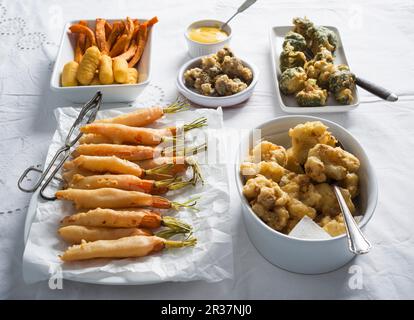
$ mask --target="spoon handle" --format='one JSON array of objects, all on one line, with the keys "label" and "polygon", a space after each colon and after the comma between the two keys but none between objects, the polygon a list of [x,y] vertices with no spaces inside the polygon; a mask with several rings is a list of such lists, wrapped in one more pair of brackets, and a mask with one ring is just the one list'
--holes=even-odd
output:
[{"label": "spoon handle", "polygon": [[388,101],[393,102],[398,100],[398,96],[390,91],[372,82],[359,77],[357,77],[356,80],[356,84],[362,88],[375,95],[383,99]]},{"label": "spoon handle", "polygon": [[334,185],[334,191],[339,203],[339,205],[343,214],[345,223],[348,241],[348,246],[350,251],[358,255],[363,254],[369,252],[372,247],[371,243],[366,239],[361,230],[353,218],[351,213],[340,190],[338,186]]},{"label": "spoon handle", "polygon": [[256,2],[258,0],[246,0],[237,10],[237,11],[219,28],[223,30],[224,27],[238,14],[244,11]]}]

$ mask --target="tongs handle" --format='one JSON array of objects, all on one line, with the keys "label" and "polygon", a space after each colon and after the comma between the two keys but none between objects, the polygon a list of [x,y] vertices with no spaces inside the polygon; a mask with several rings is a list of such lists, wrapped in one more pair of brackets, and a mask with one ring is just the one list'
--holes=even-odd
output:
[{"label": "tongs handle", "polygon": [[[88,112],[92,111],[88,118],[87,123],[93,122],[100,107],[102,98],[102,92],[97,92],[94,97],[83,106],[78,116],[71,127],[65,140],[65,145],[59,148],[46,168],[47,169],[42,170],[32,167],[27,168],[20,177],[18,181],[18,187],[21,191],[31,193],[37,190],[42,185],[40,192],[41,197],[46,200],[55,200],[55,197],[50,197],[45,194],[45,190],[52,180],[56,178],[57,173],[70,155],[70,150],[82,136],[81,131],[75,138],[71,138],[74,131],[88,113]],[[23,181],[31,171],[41,172],[41,174],[39,178],[33,186],[29,188],[23,187]],[[63,153],[63,156],[51,173],[52,168],[57,160]]]}]

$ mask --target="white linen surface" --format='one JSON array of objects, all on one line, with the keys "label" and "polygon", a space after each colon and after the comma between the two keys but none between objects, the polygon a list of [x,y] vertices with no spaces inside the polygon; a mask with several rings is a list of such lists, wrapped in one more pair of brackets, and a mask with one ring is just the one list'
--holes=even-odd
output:
[{"label": "white linen surface", "polygon": [[[368,255],[357,257],[349,265],[328,274],[309,276],[290,273],[273,266],[259,254],[248,239],[241,217],[241,208],[234,184],[233,165],[228,165],[231,196],[230,208],[234,255],[234,279],[215,283],[201,281],[140,286],[101,286],[64,281],[62,290],[50,290],[47,281],[30,285],[25,284],[22,278],[23,230],[25,215],[30,196],[19,191],[16,182],[23,169],[30,165],[43,164],[55,127],[53,109],[72,105],[48,89],[51,72],[65,20],[100,17],[149,16],[158,15],[160,23],[155,26],[151,84],[133,105],[142,106],[171,101],[176,97],[175,78],[179,66],[188,59],[183,33],[187,25],[196,20],[206,18],[224,19],[232,14],[241,1],[236,0],[196,1],[125,1],[81,1],[59,2],[53,1],[1,0],[0,7],[0,120],[2,130],[0,144],[0,298],[67,298],[138,299],[285,298],[341,299],[414,298],[414,224],[412,198],[414,175],[412,160],[414,156],[414,66],[412,59],[414,48],[414,4],[411,0],[323,1],[310,0],[260,1],[232,22],[233,34],[232,47],[238,55],[257,64],[262,73],[252,99],[240,106],[224,110],[224,126],[233,129],[248,129],[269,118],[284,115],[277,104],[271,67],[268,33],[271,25],[288,25],[293,17],[306,15],[319,24],[335,25],[339,28],[351,69],[356,73],[396,92],[401,97],[397,103],[385,102],[360,89],[361,106],[351,113],[321,116],[343,125],[359,139],[370,156],[377,173],[379,185],[379,200],[376,212],[365,231],[375,248]],[[362,276],[362,286],[354,286],[355,270]],[[234,139],[239,135],[233,131]]]}]

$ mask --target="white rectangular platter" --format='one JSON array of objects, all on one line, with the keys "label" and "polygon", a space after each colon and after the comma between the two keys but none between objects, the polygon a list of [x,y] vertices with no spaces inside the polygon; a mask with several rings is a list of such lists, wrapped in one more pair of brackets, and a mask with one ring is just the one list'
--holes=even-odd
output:
[{"label": "white rectangular platter", "polygon": [[[293,26],[275,26],[270,29],[270,47],[271,57],[276,94],[280,106],[282,110],[288,113],[304,114],[307,113],[324,113],[347,112],[356,108],[359,104],[359,97],[357,88],[354,89],[354,102],[350,105],[342,105],[335,101],[331,94],[326,104],[328,105],[319,107],[300,107],[295,100],[294,96],[289,96],[282,94],[279,88],[279,79],[281,75],[279,56],[283,49],[282,47],[285,35],[289,32],[293,30]],[[338,38],[338,46],[335,52],[335,57],[334,64],[345,64],[349,66],[338,29],[331,26],[325,26],[329,29],[335,32]]]}]

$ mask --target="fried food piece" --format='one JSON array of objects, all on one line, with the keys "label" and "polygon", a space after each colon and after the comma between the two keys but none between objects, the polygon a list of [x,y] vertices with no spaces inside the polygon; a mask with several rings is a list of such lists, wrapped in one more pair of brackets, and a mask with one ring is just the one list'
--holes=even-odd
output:
[{"label": "fried food piece", "polygon": [[145,175],[145,171],[140,166],[135,163],[113,156],[89,156],[81,155],[74,159],[75,160],[65,162],[64,169],[69,170],[76,168],[86,170],[93,172],[103,173],[126,174],[130,174],[134,175],[138,177],[142,177]]},{"label": "fried food piece", "polygon": [[106,144],[80,144],[72,155],[77,156],[83,155],[92,156],[115,156],[122,159],[133,161],[137,161],[149,159],[162,155],[162,150],[160,150],[155,147],[146,146],[138,145],[134,146],[128,145]]},{"label": "fried food piece", "polygon": [[337,67],[331,62],[327,62],[326,60],[320,60],[316,61],[309,62],[305,65],[306,73],[308,77],[308,78],[312,78],[317,80],[317,84],[322,88],[327,89],[329,88],[329,82],[331,75],[337,71]]},{"label": "fried food piece", "polygon": [[98,258],[122,258],[141,257],[146,256],[154,252],[158,252],[165,248],[179,248],[189,246],[194,246],[196,243],[196,238],[191,238],[184,241],[178,241],[166,240],[162,238],[154,236],[132,236],[114,240],[100,240],[92,242],[83,242],[82,244],[69,247],[60,258],[64,261],[84,260]]},{"label": "fried food piece", "polygon": [[286,172],[286,170],[276,162],[272,161],[264,161],[257,163],[247,162],[243,162],[240,167],[240,171],[242,175],[246,177],[247,179],[255,177],[259,174],[264,176],[269,179],[273,180],[275,182],[279,182],[282,177]]},{"label": "fried food piece", "polygon": [[230,57],[234,57],[234,54],[230,48],[226,46],[227,47],[225,47],[221,49],[216,53],[216,57],[217,61],[221,64],[226,56]]},{"label": "fried food piece", "polygon": [[106,240],[113,240],[131,236],[141,235],[142,236],[151,236],[152,234],[149,230],[134,228],[114,228],[92,227],[80,226],[74,225],[59,228],[58,233],[63,239],[65,241],[72,244],[80,244],[83,240],[89,242],[89,241]]},{"label": "fried food piece", "polygon": [[306,57],[304,53],[300,51],[295,51],[293,46],[289,45],[291,44],[286,44],[282,51],[280,55],[280,68],[282,73],[287,69],[297,67],[304,67],[304,66],[307,61]]},{"label": "fried food piece", "polygon": [[130,84],[134,84],[138,83],[138,71],[137,69],[133,67],[134,68],[128,68],[128,78],[127,83]]},{"label": "fried food piece", "polygon": [[329,234],[333,237],[339,236],[340,235],[346,233],[346,229],[343,216],[342,214],[338,214],[333,218],[329,216],[324,216],[320,221],[318,224]]},{"label": "fried food piece", "polygon": [[207,73],[209,77],[213,78],[219,75],[223,72],[221,65],[218,59],[217,55],[216,56],[215,54],[204,57],[201,58],[201,67],[203,71]]},{"label": "fried food piece", "polygon": [[294,94],[298,92],[304,88],[305,81],[307,80],[307,74],[306,74],[304,69],[300,67],[294,67],[296,68],[291,68],[287,69],[282,73],[279,86],[281,91],[285,94],[287,95]]},{"label": "fried food piece", "polygon": [[275,186],[273,182],[262,175],[258,174],[255,178],[249,179],[243,187],[243,193],[245,197],[249,200],[254,200],[258,196],[260,192],[263,187],[270,187]]},{"label": "fried food piece", "polygon": [[316,26],[312,25],[307,31],[307,36],[309,40],[308,45],[315,56],[319,52],[322,47],[334,53],[338,45],[338,40],[336,34],[331,30],[325,27],[321,26]]},{"label": "fried food piece", "polygon": [[293,128],[289,129],[289,135],[292,139],[292,157],[297,160],[298,164],[303,164],[306,162],[308,155],[308,151],[312,148],[317,144],[325,144],[331,146],[335,146],[337,142],[336,138],[328,131],[328,127],[319,121],[314,121],[312,122],[307,122],[303,124],[299,124]]},{"label": "fried food piece", "polygon": [[94,33],[88,26],[81,24],[75,24],[69,27],[69,28],[71,32],[76,33],[81,33],[85,34],[88,39],[90,44],[93,46],[97,45],[96,44],[96,41]]},{"label": "fried food piece", "polygon": [[339,182],[339,184],[342,188],[347,189],[350,193],[352,198],[358,196],[359,192],[359,176],[355,173],[348,173],[344,179]]},{"label": "fried food piece", "polygon": [[122,22],[116,21],[118,22],[114,22],[111,33],[110,34],[108,38],[107,36],[107,42],[106,46],[109,51],[111,50],[117,38],[122,34],[124,26]]},{"label": "fried food piece", "polygon": [[221,68],[225,75],[232,79],[237,78],[242,80],[246,83],[250,83],[253,78],[253,76],[252,72],[250,68],[244,66],[240,59],[239,59],[235,57],[225,56],[222,63],[221,64]]},{"label": "fried food piece", "polygon": [[79,64],[75,61],[71,61],[65,64],[62,72],[61,81],[63,87],[72,86],[77,86],[78,84],[77,78],[76,78],[79,66]]},{"label": "fried food piece", "polygon": [[106,21],[105,19],[97,18],[96,21],[95,30],[97,46],[103,54],[108,54],[109,50],[107,47],[106,38],[106,34],[105,27]]},{"label": "fried food piece", "polygon": [[324,144],[318,144],[308,151],[308,158],[305,164],[305,171],[307,175],[317,182],[324,182],[330,178],[338,181],[345,179],[348,173],[354,173],[360,168],[360,162],[355,156],[339,147],[335,148]]},{"label": "fried food piece", "polygon": [[162,197],[152,195],[136,191],[127,191],[111,188],[103,188],[92,190],[72,189],[61,190],[56,192],[56,198],[64,200],[69,200],[74,202],[77,209],[82,208],[87,208],[91,209],[96,208],[114,208],[137,207],[151,207],[167,209],[172,208],[172,203],[168,200]]},{"label": "fried food piece", "polygon": [[321,88],[317,85],[317,81],[314,79],[308,79],[304,85],[304,89],[300,91],[296,94],[296,99],[298,103],[301,107],[314,107],[321,106],[325,105],[328,97],[327,90]]},{"label": "fried food piece", "polygon": [[307,46],[305,38],[300,34],[295,32],[289,31],[286,35],[283,44],[283,48],[285,48],[288,44],[293,47],[294,52],[295,51],[299,51],[303,52],[306,50],[306,46]]},{"label": "fried food piece", "polygon": [[74,225],[78,225],[92,227],[128,228],[141,228],[156,229],[162,226],[162,218],[159,213],[152,210],[139,208],[140,209],[130,208],[118,210],[97,208],[95,209],[64,217],[61,222],[62,226]]},{"label": "fried food piece", "polygon": [[334,93],[336,101],[342,104],[351,104],[353,100],[353,91],[355,88],[355,84],[356,78],[355,74],[344,68],[340,69],[342,70],[338,70],[332,73],[329,78],[329,90]]},{"label": "fried food piece", "polygon": [[286,150],[286,159],[287,159],[285,167],[288,170],[298,174],[304,173],[304,171],[301,165],[296,158],[293,152],[293,148],[290,148]]},{"label": "fried food piece", "polygon": [[313,219],[316,217],[316,210],[313,208],[305,204],[301,201],[295,198],[291,197],[290,196],[290,200],[288,202],[286,207],[288,211],[291,218],[297,221],[301,220],[305,215]]},{"label": "fried food piece", "polygon": [[91,46],[93,47],[88,48],[85,53],[79,65],[77,73],[77,79],[80,84],[85,85],[89,85],[92,81],[94,77],[100,61],[101,55],[99,49],[95,46]]},{"label": "fried food piece", "polygon": [[314,26],[314,25],[310,20],[305,17],[303,18],[296,17],[293,19],[294,29],[293,31],[300,34],[306,39],[310,38],[309,37],[308,30]]},{"label": "fried food piece", "polygon": [[99,69],[99,82],[105,85],[114,83],[114,77],[112,65],[112,58],[105,54],[104,53],[101,57]]},{"label": "fried food piece", "polygon": [[[78,36],[76,43],[75,52],[75,56],[74,60],[78,63],[81,61],[83,54],[87,48],[85,48],[86,41],[86,37],[85,33],[79,33]],[[78,23],[82,25],[87,26],[87,22],[84,20],[82,20]]]},{"label": "fried food piece", "polygon": [[121,58],[117,58],[113,59],[113,70],[114,78],[117,83],[127,83],[128,79],[128,63],[125,59]]},{"label": "fried food piece", "polygon": [[251,162],[257,163],[261,161],[272,161],[276,162],[283,167],[287,164],[287,158],[286,149],[282,146],[277,145],[265,140],[258,144],[253,148],[251,158]]},{"label": "fried food piece", "polygon": [[[316,190],[321,196],[319,203],[316,207],[317,210],[324,215],[333,217],[341,213],[341,210],[332,186],[326,183],[324,183],[315,185]],[[340,188],[347,205],[353,215],[356,211],[355,205],[353,204],[350,193],[347,189]]]},{"label": "fried food piece", "polygon": [[257,216],[273,229],[279,231],[285,228],[289,219],[289,214],[288,210],[284,207],[275,207],[271,210],[267,210],[262,204],[258,203],[254,203],[252,206],[252,210],[256,213]]},{"label": "fried food piece", "polygon": [[302,174],[296,174],[291,172],[284,175],[280,180],[279,184],[282,190],[287,193],[290,197],[298,199],[306,205],[312,207],[314,207],[319,204],[321,197],[315,188],[315,186],[311,183],[311,179],[306,175]]},{"label": "fried food piece", "polygon": [[[243,82],[239,79],[237,78],[231,79],[225,74],[226,75],[221,75],[216,78],[215,84],[214,88],[218,95],[221,96],[227,96],[235,94],[240,92],[246,89],[247,88],[247,84]],[[209,89],[204,88],[204,92],[205,91]]]}]

